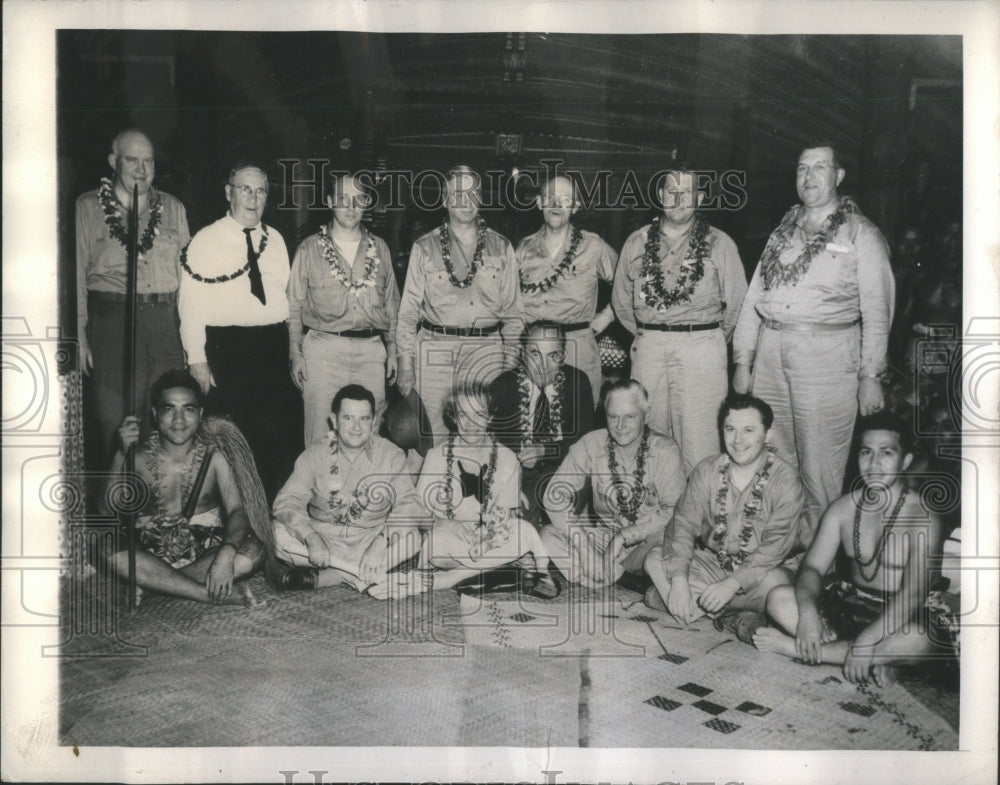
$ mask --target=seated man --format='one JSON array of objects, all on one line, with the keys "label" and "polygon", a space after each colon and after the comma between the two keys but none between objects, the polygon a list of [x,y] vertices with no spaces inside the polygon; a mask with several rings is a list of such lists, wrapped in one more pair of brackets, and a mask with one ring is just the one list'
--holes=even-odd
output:
[{"label": "seated man", "polygon": [[[861,487],[835,500],[823,515],[817,534],[803,561],[794,586],[777,587],[767,598],[767,612],[780,629],[762,628],[753,636],[758,649],[775,652],[812,664],[842,664],[844,675],[852,682],[884,682],[889,675],[887,666],[951,652],[951,620],[935,602],[935,593],[930,593],[931,565],[941,554],[941,525],[937,516],[923,509],[918,493],[909,493],[904,473],[913,459],[910,429],[892,414],[881,412],[862,418],[859,463]],[[850,580],[824,580],[841,548],[850,563]],[[924,614],[935,614],[931,628]]]},{"label": "seated man", "polygon": [[[292,475],[277,494],[273,507],[275,541],[278,559],[295,566],[283,575],[282,586],[291,589],[317,588],[344,583],[382,599],[389,595],[387,572],[416,553],[421,543],[416,526],[423,518],[401,448],[373,432],[375,402],[373,393],[361,385],[351,384],[341,388],[332,401],[333,427],[329,440],[312,443],[297,459]],[[392,523],[412,524],[414,531],[389,531],[387,522],[392,514]]]},{"label": "seated man", "polygon": [[588,377],[575,367],[566,364],[566,336],[560,324],[534,321],[521,334],[521,360],[516,369],[503,372],[491,385],[491,428],[499,442],[516,453],[521,466],[521,490],[528,503],[527,519],[536,525],[541,523],[541,503],[546,485],[565,457],[570,446],[592,429],[594,405]]},{"label": "seated man", "polygon": [[[659,544],[685,483],[679,447],[672,439],[650,430],[646,423],[650,403],[644,387],[633,379],[609,384],[603,392],[608,428],[590,432],[570,447],[568,454],[549,484],[542,502],[552,523],[541,528],[542,540],[554,564],[573,582],[593,587],[616,583],[625,572],[640,573],[649,550]],[[590,486],[593,516],[584,513],[585,489]]]},{"label": "seated man", "polygon": [[[666,611],[685,625],[705,614],[714,616],[724,611],[749,610],[761,614],[770,589],[791,582],[794,574],[780,565],[794,546],[805,495],[795,470],[775,454],[769,443],[774,414],[768,404],[749,394],[733,394],[720,405],[717,421],[726,452],[704,459],[694,468],[674,516],[672,529],[664,538],[662,547],[652,549],[645,566],[654,584],[646,596],[648,606]],[[739,636],[749,644],[749,633]]]},{"label": "seated man", "polygon": [[[137,519],[138,542],[144,550],[136,551],[136,583],[140,587],[204,603],[258,605],[246,584],[235,584],[263,565],[270,536],[259,525],[252,531],[252,522],[261,517],[249,514],[255,505],[266,511],[259,479],[254,473],[248,447],[234,425],[220,420],[202,420],[203,398],[199,383],[185,370],[170,370],[159,377],[151,387],[152,413],[156,429],[148,438],[134,460],[136,473],[151,491],[146,508]],[[124,419],[119,431],[123,448],[114,458],[111,483],[117,483],[124,467],[124,453],[139,441],[139,419],[133,416]],[[128,577],[128,550],[123,548],[111,555],[108,562],[121,577]],[[103,501],[106,506],[115,489],[110,488]]]}]

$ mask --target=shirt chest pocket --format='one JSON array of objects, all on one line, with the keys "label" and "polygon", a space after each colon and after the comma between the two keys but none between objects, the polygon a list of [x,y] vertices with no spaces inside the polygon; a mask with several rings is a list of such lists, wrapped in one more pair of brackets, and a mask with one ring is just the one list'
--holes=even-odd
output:
[{"label": "shirt chest pocket", "polygon": [[449,274],[444,270],[438,270],[430,275],[425,285],[426,299],[436,310],[451,308],[457,304],[461,290],[450,282]]},{"label": "shirt chest pocket", "polygon": [[499,314],[503,308],[503,301],[501,287],[503,273],[502,258],[484,255],[475,280],[475,288],[480,300],[486,308]]},{"label": "shirt chest pocket", "polygon": [[324,267],[314,274],[310,274],[307,282],[309,302],[318,315],[324,318],[338,318],[344,315],[348,309],[348,289],[334,275],[328,268]]}]

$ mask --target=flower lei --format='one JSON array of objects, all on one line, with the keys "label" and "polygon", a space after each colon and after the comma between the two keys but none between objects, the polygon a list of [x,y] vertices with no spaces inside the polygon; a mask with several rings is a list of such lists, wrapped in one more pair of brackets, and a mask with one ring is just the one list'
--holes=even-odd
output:
[{"label": "flower lei", "polygon": [[549,291],[555,284],[571,267],[582,238],[582,232],[577,226],[572,226],[570,245],[563,258],[552,274],[535,283],[529,283],[525,281],[523,271],[519,271],[521,292],[526,294],[543,293]]},{"label": "flower lei", "polygon": [[[445,493],[446,515],[453,520],[455,516],[453,484],[452,483],[454,467],[454,452],[455,434],[450,434],[445,444],[446,474],[447,489]],[[492,506],[494,481],[498,458],[498,445],[495,439],[491,436],[491,450],[487,466],[487,471],[482,481],[485,486],[485,494],[481,504],[480,525],[483,520],[483,511]]]},{"label": "flower lei", "polygon": [[365,232],[366,245],[364,274],[362,280],[356,282],[351,280],[351,276],[338,262],[340,254],[329,232],[328,227],[324,225],[319,231],[318,240],[321,252],[330,269],[332,276],[348,289],[359,300],[364,288],[375,287],[379,260],[374,237],[369,233]]},{"label": "flower lei", "polygon": [[[508,511],[497,507],[494,495],[495,478],[499,453],[497,441],[491,435],[491,450],[483,483],[485,490],[481,504],[477,528],[481,534],[479,540],[474,542],[469,552],[470,557],[477,561],[484,553],[489,552],[509,541],[513,530],[511,525]],[[450,520],[455,518],[453,482],[455,434],[450,434],[445,445],[446,471],[446,490],[445,494],[446,514]]]},{"label": "flower lei", "polygon": [[477,240],[469,271],[465,279],[461,281],[456,278],[451,260],[451,241],[449,228],[447,220],[443,221],[440,231],[440,239],[442,260],[445,268],[448,273],[450,283],[456,288],[466,288],[471,285],[480,264],[486,241],[486,225],[484,220],[480,218],[477,222]]},{"label": "flower lei", "polygon": [[[206,284],[223,283],[237,278],[248,272],[250,266],[248,260],[243,266],[232,273],[213,277],[202,276],[192,270],[187,261],[187,252],[189,246],[185,246],[180,255],[180,265],[193,279]],[[262,256],[267,246],[268,238],[268,233],[267,226],[262,223],[261,228],[262,235],[260,244],[257,254],[258,258]]]},{"label": "flower lei", "polygon": [[562,399],[565,380],[565,371],[561,367],[554,380],[555,393],[554,401],[550,401],[549,419],[550,427],[549,434],[537,442],[534,441],[533,424],[529,418],[531,385],[527,374],[523,367],[518,369],[519,409],[519,418],[521,438],[521,447],[532,443],[552,443],[558,440],[561,433],[562,411]]},{"label": "flower lei", "polygon": [[328,435],[330,447],[330,470],[331,484],[341,481],[341,487],[331,488],[327,501],[333,523],[341,525],[355,525],[370,503],[367,491],[358,487],[345,499],[342,489],[342,479],[340,475],[338,458],[339,452],[339,442],[335,431],[330,431]]},{"label": "flower lei", "polygon": [[632,526],[636,524],[639,509],[646,496],[645,480],[645,468],[649,447],[650,431],[649,427],[645,425],[636,459],[636,470],[634,476],[634,482],[631,487],[627,486],[621,475],[615,449],[615,443],[609,432],[607,439],[607,446],[609,457],[609,467],[612,478],[612,484],[610,490],[613,494],[615,503],[622,517],[629,521]]},{"label": "flower lei", "polygon": [[659,258],[660,238],[660,217],[654,218],[648,230],[640,273],[643,278],[642,289],[646,304],[662,312],[676,304],[689,301],[696,285],[704,275],[704,262],[710,256],[706,237],[710,226],[700,215],[696,215],[689,239],[687,250],[674,285],[669,291],[664,289],[664,276],[661,262]]},{"label": "flower lei", "polygon": [[747,548],[753,533],[753,518],[759,518],[762,512],[764,491],[770,478],[770,472],[774,462],[774,448],[770,445],[766,445],[767,455],[743,510],[743,524],[740,530],[737,553],[724,552],[724,545],[729,526],[727,507],[729,484],[728,473],[731,463],[730,456],[726,453],[719,467],[719,487],[716,497],[716,512],[713,518],[714,522],[710,539],[715,546],[717,559],[720,566],[725,572],[732,572],[748,558],[750,552]]},{"label": "flower lei", "polygon": [[[107,178],[101,178],[101,184],[98,193],[98,199],[104,214],[104,220],[109,230],[110,235],[122,245],[127,247],[128,239],[127,233],[122,223],[111,180]],[[160,233],[158,228],[161,220],[163,205],[158,197],[149,204],[150,215],[145,230],[139,239],[138,246],[139,258],[151,249],[156,238]]]},{"label": "flower lei", "polygon": [[[148,458],[153,481],[151,490],[156,501],[157,509],[152,521],[159,522],[181,519],[179,515],[169,515],[166,511],[164,503],[164,485],[165,479],[162,468],[162,447],[159,434],[155,432],[148,437],[144,446],[144,450]],[[197,470],[206,456],[207,444],[200,438],[196,438],[193,449],[188,454],[181,477],[180,492],[181,505],[185,503],[192,487]]]},{"label": "flower lei", "polygon": [[809,269],[815,256],[822,252],[850,216],[860,212],[855,202],[849,197],[842,197],[836,210],[826,218],[819,232],[813,234],[807,242],[801,254],[790,264],[780,264],[779,255],[789,244],[803,207],[799,205],[792,207],[785,215],[769,239],[761,258],[760,266],[764,282],[764,288],[769,289],[783,285],[796,286]]}]

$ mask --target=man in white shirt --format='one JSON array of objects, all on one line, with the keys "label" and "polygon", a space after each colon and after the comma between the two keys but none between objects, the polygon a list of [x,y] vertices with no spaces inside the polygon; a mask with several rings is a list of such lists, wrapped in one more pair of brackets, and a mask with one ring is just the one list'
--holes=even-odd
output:
[{"label": "man in white shirt", "polygon": [[182,256],[183,272],[179,293],[180,335],[191,373],[208,396],[209,409],[230,415],[246,436],[253,451],[268,499],[272,499],[302,448],[301,400],[289,377],[287,318],[289,313],[286,292],[290,266],[286,245],[277,230],[261,222],[268,195],[267,174],[256,164],[240,164],[233,168],[224,191],[230,207],[226,215],[197,233]]}]

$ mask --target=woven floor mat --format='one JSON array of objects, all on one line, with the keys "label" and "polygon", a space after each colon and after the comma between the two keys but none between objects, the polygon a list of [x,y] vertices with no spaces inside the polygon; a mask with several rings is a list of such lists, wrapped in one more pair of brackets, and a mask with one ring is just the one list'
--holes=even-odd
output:
[{"label": "woven floor mat", "polygon": [[747,646],[702,620],[685,629],[640,605],[612,604],[588,610],[570,605],[490,600],[479,606],[467,597],[462,600],[467,642],[500,650],[517,650],[544,660],[563,656],[581,661],[579,732],[580,746],[831,749],[957,749],[957,732],[897,684],[884,689],[851,685],[834,666],[809,667]]}]

